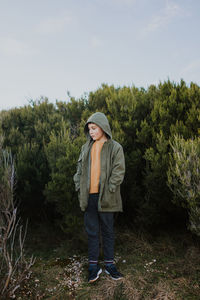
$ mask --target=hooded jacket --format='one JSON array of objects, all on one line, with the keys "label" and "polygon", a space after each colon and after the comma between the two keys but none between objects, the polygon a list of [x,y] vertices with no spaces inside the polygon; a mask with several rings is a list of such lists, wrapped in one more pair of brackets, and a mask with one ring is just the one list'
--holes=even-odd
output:
[{"label": "hooded jacket", "polygon": [[120,185],[123,180],[125,172],[125,165],[123,149],[121,145],[117,142],[112,139],[112,135],[109,123],[107,118],[104,114],[100,112],[96,112],[88,119],[85,125],[84,130],[87,137],[87,141],[82,147],[80,155],[78,160],[77,171],[74,177],[75,187],[79,194],[79,200],[81,209],[83,212],[87,208],[88,202],[89,191],[90,183],[90,153],[92,146],[94,142],[90,136],[88,128],[88,123],[94,123],[100,127],[105,133],[107,137],[107,141],[103,145],[101,152],[101,167],[100,184],[99,195],[98,210],[101,212],[111,212],[122,211],[122,201],[120,191]]}]

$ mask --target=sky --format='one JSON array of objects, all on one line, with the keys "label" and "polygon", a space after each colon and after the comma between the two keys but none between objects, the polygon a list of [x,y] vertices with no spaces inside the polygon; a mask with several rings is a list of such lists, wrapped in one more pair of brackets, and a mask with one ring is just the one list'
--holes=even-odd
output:
[{"label": "sky", "polygon": [[167,80],[179,83],[182,78],[189,85],[192,81],[200,85],[200,0],[33,0],[0,0],[0,110],[28,105],[30,100],[38,100],[42,97],[47,97],[50,102],[69,100],[69,94],[77,99],[87,96],[89,92],[97,90],[104,83],[117,87],[128,86],[144,87],[146,89],[152,84],[156,85]]}]

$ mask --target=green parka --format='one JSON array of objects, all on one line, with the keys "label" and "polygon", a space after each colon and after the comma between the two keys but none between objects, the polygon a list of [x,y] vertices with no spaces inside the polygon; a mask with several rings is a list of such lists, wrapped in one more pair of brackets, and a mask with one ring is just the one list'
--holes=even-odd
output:
[{"label": "green parka", "polygon": [[96,112],[89,118],[86,124],[84,129],[87,136],[87,141],[82,147],[80,155],[78,160],[77,171],[74,177],[75,187],[79,194],[79,198],[81,210],[84,211],[87,207],[88,203],[90,180],[90,151],[92,146],[94,142],[89,134],[88,127],[88,123],[94,123],[100,127],[106,134],[108,139],[104,144],[101,151],[101,165],[100,186],[99,195],[98,210],[102,212],[111,212],[122,211],[122,201],[120,191],[120,185],[123,180],[125,172],[125,165],[123,149],[121,145],[117,142],[112,139],[112,135],[109,123],[106,117],[103,113]]}]

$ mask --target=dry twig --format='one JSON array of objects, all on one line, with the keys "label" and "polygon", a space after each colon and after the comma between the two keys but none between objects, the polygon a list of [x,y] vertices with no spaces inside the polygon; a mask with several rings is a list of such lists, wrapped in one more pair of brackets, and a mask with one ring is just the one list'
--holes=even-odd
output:
[{"label": "dry twig", "polygon": [[7,151],[2,149],[0,144],[0,256],[1,260],[0,269],[0,297],[14,296],[15,291],[19,288],[21,283],[26,279],[30,271],[31,266],[34,264],[35,259],[32,256],[28,261],[25,257],[24,250],[24,246],[27,230],[27,224],[26,224],[24,233],[23,231],[23,227],[20,223],[20,219],[17,215],[17,207],[15,206],[14,199],[15,173],[14,162],[11,154]]}]

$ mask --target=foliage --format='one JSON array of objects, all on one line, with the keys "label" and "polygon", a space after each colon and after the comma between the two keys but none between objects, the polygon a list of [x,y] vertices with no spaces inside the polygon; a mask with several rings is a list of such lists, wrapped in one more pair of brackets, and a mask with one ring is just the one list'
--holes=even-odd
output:
[{"label": "foliage", "polygon": [[172,141],[171,145],[173,152],[170,157],[170,162],[168,172],[168,184],[174,194],[174,202],[177,204],[187,208],[189,215],[190,226],[190,230],[199,236],[200,236],[200,138],[198,137],[191,139],[186,140],[181,137],[176,135]]},{"label": "foliage", "polygon": [[37,221],[45,218],[56,222],[66,232],[73,231],[72,227],[79,226],[80,217],[79,206],[72,179],[76,169],[76,162],[81,146],[85,142],[84,125],[89,116],[98,110],[105,113],[110,123],[114,139],[121,143],[125,152],[126,168],[125,179],[121,187],[124,206],[124,213],[121,219],[122,223],[145,227],[159,226],[179,221],[179,217],[185,219],[184,215],[171,200],[172,192],[167,184],[167,173],[171,150],[170,143],[176,134],[182,135],[186,140],[198,136],[200,116],[200,87],[193,83],[189,86],[182,80],[177,84],[169,80],[156,86],[152,85],[146,89],[134,87],[116,87],[104,84],[97,90],[80,99],[75,99],[69,95],[68,102],[57,101],[55,105],[48,102],[47,98],[42,98],[38,101],[30,101],[29,105],[0,113],[0,132],[5,136],[4,147],[10,148],[15,157],[18,180],[16,191],[16,195],[21,202],[21,208],[24,214],[30,216],[32,220]]},{"label": "foliage", "polygon": [[78,231],[77,230],[81,223],[80,216],[80,211],[77,196],[75,193],[74,188],[73,176],[75,172],[80,146],[79,148],[77,144],[77,140],[73,141],[73,140],[70,136],[69,130],[66,130],[66,126],[63,122],[63,127],[60,133],[57,135],[53,132],[50,137],[50,142],[45,148],[46,155],[51,172],[49,181],[46,185],[44,193],[48,202],[51,202],[55,207],[56,211],[60,216],[59,220],[59,224],[63,231],[73,235],[74,230]]}]

